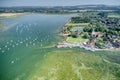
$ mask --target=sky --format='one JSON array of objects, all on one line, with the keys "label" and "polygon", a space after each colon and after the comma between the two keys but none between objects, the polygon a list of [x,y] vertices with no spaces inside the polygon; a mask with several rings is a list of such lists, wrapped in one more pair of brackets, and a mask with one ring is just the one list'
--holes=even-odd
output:
[{"label": "sky", "polygon": [[120,0],[0,0],[0,7],[3,6],[9,7],[16,6],[67,6],[82,5],[94,4],[98,4],[113,5],[120,5]]}]

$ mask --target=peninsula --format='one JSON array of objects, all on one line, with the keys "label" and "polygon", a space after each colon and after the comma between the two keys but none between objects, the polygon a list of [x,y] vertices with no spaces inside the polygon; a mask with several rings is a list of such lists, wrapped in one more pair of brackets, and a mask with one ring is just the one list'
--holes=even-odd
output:
[{"label": "peninsula", "polygon": [[106,12],[102,11],[103,12],[94,11],[92,12],[82,12],[77,14],[79,15],[70,18],[68,21],[63,27],[61,34],[65,37],[65,41],[61,42],[60,41],[57,45],[58,48],[65,47],[70,47],[70,48],[74,47],[78,47],[83,48],[87,50],[94,51],[99,50],[103,50],[118,49],[119,51],[120,47],[120,17],[119,13],[115,12],[111,12],[111,11]]}]

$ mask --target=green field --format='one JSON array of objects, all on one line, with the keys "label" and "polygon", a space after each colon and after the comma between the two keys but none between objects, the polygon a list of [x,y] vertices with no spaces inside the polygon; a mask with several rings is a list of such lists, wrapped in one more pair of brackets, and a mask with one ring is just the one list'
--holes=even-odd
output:
[{"label": "green field", "polygon": [[[57,50],[50,52],[45,56],[44,57],[43,63],[38,63],[38,65],[40,64],[42,65],[38,68],[40,69],[35,71],[31,74],[32,76],[33,77],[29,76],[28,77],[26,80],[120,80],[120,64],[117,63],[117,61],[112,61],[115,60],[117,60],[117,57],[116,59],[112,59],[116,57],[111,55],[115,54],[113,55],[120,55],[120,53],[115,52],[95,52],[91,52],[80,49],[70,49],[72,50],[66,49],[59,49],[61,50]],[[119,59],[118,61],[120,61],[120,57]]]},{"label": "green field", "polygon": [[108,17],[120,18],[120,14],[114,13],[110,13],[109,12]]},{"label": "green field", "polygon": [[67,38],[67,42],[72,43],[82,43],[88,41],[88,39],[84,39],[80,36],[76,38],[69,37]]},{"label": "green field", "polygon": [[108,15],[108,17],[120,18],[120,15],[110,15],[112,14]]},{"label": "green field", "polygon": [[85,14],[84,12],[82,16],[89,17],[93,16],[93,17],[97,16],[95,17],[99,16],[97,14],[100,12],[85,12]]},{"label": "green field", "polygon": [[89,23],[68,23],[64,25],[66,26],[70,26],[74,27],[79,26],[88,26]]}]

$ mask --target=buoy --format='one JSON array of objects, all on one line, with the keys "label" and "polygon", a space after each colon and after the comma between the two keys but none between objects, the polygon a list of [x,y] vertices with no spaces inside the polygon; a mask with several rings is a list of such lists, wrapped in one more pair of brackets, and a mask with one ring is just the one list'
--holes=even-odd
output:
[{"label": "buoy", "polygon": [[13,40],[10,41],[13,42]]},{"label": "buoy", "polygon": [[7,45],[5,45],[5,48],[7,48]]},{"label": "buoy", "polygon": [[26,47],[28,47],[28,44],[26,44]]},{"label": "buoy", "polygon": [[10,48],[7,49],[10,50]]},{"label": "buoy", "polygon": [[6,52],[4,51],[3,49],[2,53]]},{"label": "buoy", "polygon": [[15,61],[11,61],[12,65],[14,62]]},{"label": "buoy", "polygon": [[11,46],[14,47],[15,47],[15,45]]},{"label": "buoy", "polygon": [[24,42],[21,41],[20,43],[22,44]]},{"label": "buoy", "polygon": [[35,46],[35,43],[33,43],[33,46]]}]

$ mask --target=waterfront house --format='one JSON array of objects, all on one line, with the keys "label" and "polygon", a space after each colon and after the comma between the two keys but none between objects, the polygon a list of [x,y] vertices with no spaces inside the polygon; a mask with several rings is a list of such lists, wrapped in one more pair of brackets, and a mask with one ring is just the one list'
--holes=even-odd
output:
[{"label": "waterfront house", "polygon": [[104,47],[109,49],[112,48],[112,44],[109,42],[105,44],[104,43]]}]

